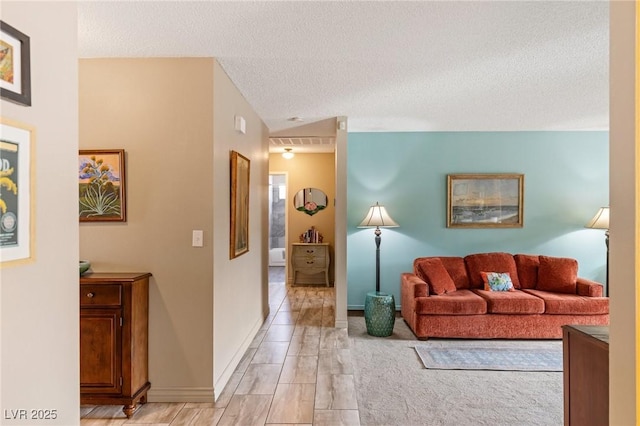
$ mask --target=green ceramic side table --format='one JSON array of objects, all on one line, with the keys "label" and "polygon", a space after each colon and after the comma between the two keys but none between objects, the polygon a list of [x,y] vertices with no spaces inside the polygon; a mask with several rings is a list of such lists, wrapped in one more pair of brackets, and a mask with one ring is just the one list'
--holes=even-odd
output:
[{"label": "green ceramic side table", "polygon": [[366,294],[364,314],[366,326],[368,334],[379,337],[386,337],[392,335],[395,321],[395,303],[393,295],[380,292],[370,292]]}]

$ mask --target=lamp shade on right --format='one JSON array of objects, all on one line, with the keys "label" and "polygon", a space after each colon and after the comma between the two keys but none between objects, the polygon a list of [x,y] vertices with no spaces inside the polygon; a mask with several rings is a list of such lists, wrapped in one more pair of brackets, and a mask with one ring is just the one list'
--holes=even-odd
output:
[{"label": "lamp shade on right", "polygon": [[609,229],[609,207],[601,207],[592,219],[584,227],[595,229]]}]

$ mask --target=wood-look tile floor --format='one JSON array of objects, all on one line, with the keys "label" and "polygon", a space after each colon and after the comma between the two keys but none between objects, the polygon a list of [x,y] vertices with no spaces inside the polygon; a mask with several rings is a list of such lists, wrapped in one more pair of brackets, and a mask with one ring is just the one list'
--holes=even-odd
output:
[{"label": "wood-look tile floor", "polygon": [[271,312],[241,361],[216,403],[148,403],[141,406],[130,419],[126,419],[120,406],[81,406],[81,426],[155,425],[160,426],[213,425],[244,425],[248,426],[269,425],[315,425],[319,426],[360,425],[349,342],[347,330],[334,328],[335,306],[334,288],[322,287],[289,287],[282,283],[270,283],[270,302]]}]

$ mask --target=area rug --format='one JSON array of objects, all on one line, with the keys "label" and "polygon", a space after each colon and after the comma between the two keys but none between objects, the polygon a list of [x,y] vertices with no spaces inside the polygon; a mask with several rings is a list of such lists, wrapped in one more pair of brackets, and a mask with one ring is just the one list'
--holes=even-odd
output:
[{"label": "area rug", "polygon": [[487,346],[481,342],[473,346],[468,345],[456,346],[454,342],[446,346],[422,345],[416,345],[415,349],[423,364],[428,369],[467,370],[531,371],[554,372],[562,371],[563,366],[562,347],[558,345],[546,348],[521,346],[522,347],[505,347]]},{"label": "area rug", "polygon": [[[451,346],[474,345],[478,341],[454,339],[431,339],[420,342],[401,318],[397,318],[392,336],[381,338],[368,335],[363,317],[348,316],[348,330],[356,392],[361,426],[530,426],[557,426],[563,424],[563,373],[557,372],[425,369],[415,349],[417,345]],[[562,341],[485,340],[481,343],[498,347],[520,347],[524,345],[535,347],[562,347]]]}]

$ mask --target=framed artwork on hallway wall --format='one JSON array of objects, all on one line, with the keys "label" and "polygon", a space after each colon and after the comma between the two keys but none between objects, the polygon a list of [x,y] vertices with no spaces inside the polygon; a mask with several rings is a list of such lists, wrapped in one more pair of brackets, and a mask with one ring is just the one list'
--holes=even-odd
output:
[{"label": "framed artwork on hallway wall", "polygon": [[30,57],[30,38],[26,35],[3,21],[0,21],[0,96],[4,99],[25,106],[31,106]]},{"label": "framed artwork on hallway wall", "polygon": [[34,260],[35,226],[34,203],[35,192],[33,159],[35,150],[35,131],[33,127],[2,118],[0,118],[0,263],[3,265]]},{"label": "framed artwork on hallway wall", "polygon": [[523,228],[523,204],[524,174],[449,174],[447,178],[447,228]]},{"label": "framed artwork on hallway wall", "polygon": [[246,157],[235,151],[231,151],[230,176],[230,259],[233,259],[249,251],[249,209],[250,187],[250,160]]},{"label": "framed artwork on hallway wall", "polygon": [[123,149],[103,150],[80,150],[78,175],[79,183],[79,222],[126,222],[126,191],[125,168],[125,153]]}]

